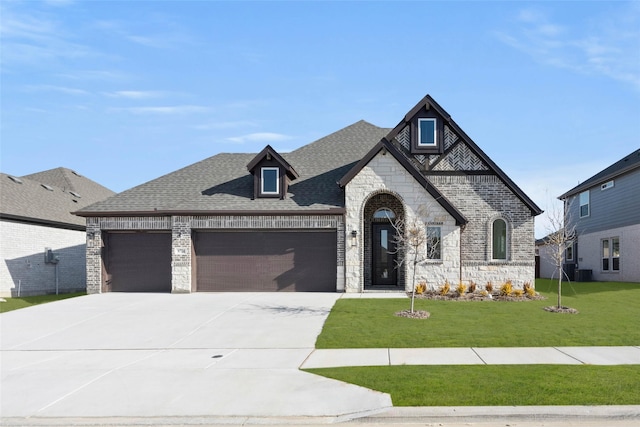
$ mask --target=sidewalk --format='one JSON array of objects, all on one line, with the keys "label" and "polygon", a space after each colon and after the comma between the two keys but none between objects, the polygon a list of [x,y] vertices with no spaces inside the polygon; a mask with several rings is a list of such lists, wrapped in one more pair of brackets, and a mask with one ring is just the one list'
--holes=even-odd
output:
[{"label": "sidewalk", "polygon": [[601,346],[599,347],[539,347],[517,348],[378,348],[356,349],[316,349],[307,358],[300,367],[301,369],[352,366],[424,365],[473,365],[556,364],[577,365],[581,364],[598,365],[615,365],[640,364],[640,346],[615,347],[611,346]]}]

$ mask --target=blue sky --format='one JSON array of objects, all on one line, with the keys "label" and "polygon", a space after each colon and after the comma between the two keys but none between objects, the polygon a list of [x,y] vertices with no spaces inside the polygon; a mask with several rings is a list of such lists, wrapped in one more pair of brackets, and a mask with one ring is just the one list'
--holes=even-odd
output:
[{"label": "blue sky", "polygon": [[[362,119],[382,127],[393,127],[426,94],[433,96],[467,134],[542,208],[550,211],[557,196],[640,147],[640,2],[605,1],[601,2],[363,2],[63,1],[1,1],[1,170],[19,176],[64,165],[116,191],[122,191],[220,152],[258,152],[268,143],[285,153]],[[535,233],[540,238],[544,233],[542,218]]]}]

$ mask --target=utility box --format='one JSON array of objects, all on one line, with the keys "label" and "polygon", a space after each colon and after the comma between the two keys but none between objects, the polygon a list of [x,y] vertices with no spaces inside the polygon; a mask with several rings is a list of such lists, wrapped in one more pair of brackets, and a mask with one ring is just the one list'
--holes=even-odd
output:
[{"label": "utility box", "polygon": [[576,278],[578,282],[588,282],[592,281],[592,270],[590,269],[578,269],[577,271],[576,269],[577,276]]},{"label": "utility box", "polygon": [[45,248],[44,256],[45,264],[56,264],[59,262],[59,258],[58,254],[53,252],[51,248]]}]

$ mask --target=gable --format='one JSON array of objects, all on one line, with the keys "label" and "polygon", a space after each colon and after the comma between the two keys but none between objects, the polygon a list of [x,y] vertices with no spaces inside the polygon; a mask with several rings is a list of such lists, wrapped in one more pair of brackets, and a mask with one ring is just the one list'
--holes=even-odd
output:
[{"label": "gable", "polygon": [[[530,210],[533,215],[538,215],[543,212],[472,140],[455,122],[447,112],[427,94],[386,137],[424,176],[443,174],[476,175],[490,175],[497,176]],[[425,116],[425,111],[442,123],[442,129],[441,152],[425,153],[415,152],[415,123],[416,117]]]}]

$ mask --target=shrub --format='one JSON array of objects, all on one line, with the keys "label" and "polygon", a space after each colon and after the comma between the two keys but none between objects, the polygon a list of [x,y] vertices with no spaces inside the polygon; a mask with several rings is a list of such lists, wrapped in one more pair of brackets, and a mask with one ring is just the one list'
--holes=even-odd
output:
[{"label": "shrub", "polygon": [[469,285],[468,292],[470,293],[474,293],[476,290],[477,285],[476,284],[474,281],[471,281]]},{"label": "shrub", "polygon": [[529,282],[525,282],[523,287],[524,291],[525,294],[529,297],[535,297],[536,295],[535,289],[533,288]]},{"label": "shrub", "polygon": [[485,290],[489,293],[491,293],[493,290],[493,286],[492,282],[488,281],[485,287]]},{"label": "shrub", "polygon": [[440,290],[440,295],[445,296],[449,293],[450,289],[450,285],[447,280],[444,285]]},{"label": "shrub", "polygon": [[523,296],[524,294],[524,290],[522,289],[515,289],[514,288],[513,293],[514,296],[519,298]]},{"label": "shrub", "polygon": [[423,294],[426,290],[426,284],[425,282],[421,282],[417,284],[415,288],[415,293],[421,295],[419,294]]},{"label": "shrub", "polygon": [[482,290],[480,294],[484,297],[485,297],[489,295],[489,292],[486,290]]},{"label": "shrub", "polygon": [[465,294],[467,289],[466,285],[460,281],[456,288],[456,292],[457,292],[459,296],[461,296]]},{"label": "shrub", "polygon": [[501,286],[500,290],[500,294],[504,296],[509,296],[513,293],[513,289],[512,282],[509,280],[508,280]]}]

